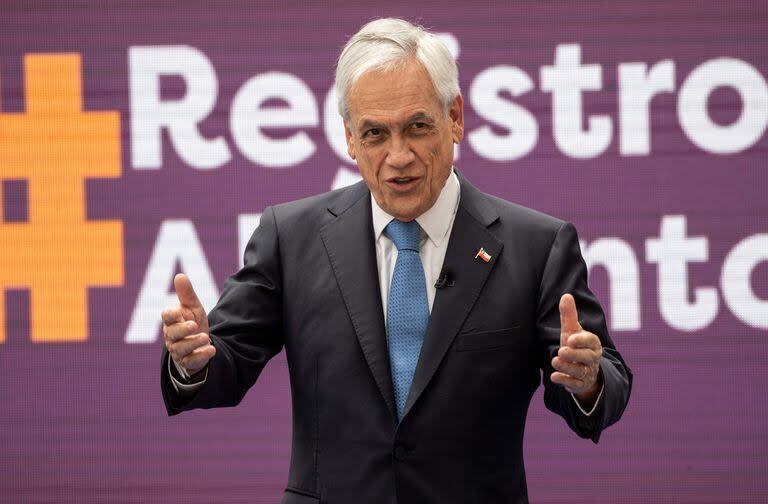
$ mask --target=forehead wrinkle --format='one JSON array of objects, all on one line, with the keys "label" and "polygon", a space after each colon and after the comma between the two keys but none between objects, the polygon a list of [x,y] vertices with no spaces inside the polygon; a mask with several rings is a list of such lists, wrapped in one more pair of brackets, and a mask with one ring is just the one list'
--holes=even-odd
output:
[{"label": "forehead wrinkle", "polygon": [[396,87],[383,94],[380,89],[375,89],[371,88],[367,89],[361,88],[351,96],[352,100],[356,102],[357,107],[364,106],[364,107],[388,113],[395,109],[420,108],[426,105],[425,101],[430,102],[438,100],[433,93],[427,93],[415,86],[408,86],[413,89],[404,90],[400,87]]}]

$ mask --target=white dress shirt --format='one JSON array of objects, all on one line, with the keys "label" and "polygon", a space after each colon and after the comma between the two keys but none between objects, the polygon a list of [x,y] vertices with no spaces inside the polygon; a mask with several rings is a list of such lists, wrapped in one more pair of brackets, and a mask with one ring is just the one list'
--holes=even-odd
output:
[{"label": "white dress shirt", "polygon": [[[460,186],[456,174],[452,172],[433,206],[420,216],[415,219],[421,227],[420,236],[420,257],[424,271],[429,310],[431,314],[436,291],[435,285],[440,275],[460,197]],[[372,215],[376,254],[383,313],[386,323],[389,289],[398,254],[397,248],[383,231],[394,218],[383,210],[372,196],[371,198]]]},{"label": "white dress shirt", "polygon": [[[436,292],[435,284],[439,278],[460,199],[460,185],[456,174],[452,170],[434,205],[424,213],[415,219],[420,224],[420,257],[424,271],[429,310],[431,312]],[[379,206],[374,197],[371,197],[372,217],[375,241],[375,246],[383,313],[386,324],[389,289],[398,253],[394,244],[384,232],[385,227],[394,219]],[[206,382],[204,377],[202,381],[191,384],[184,384],[175,379],[169,368],[172,382],[177,391],[184,395],[190,395]],[[589,416],[594,412],[602,397],[602,389],[593,407],[589,412],[584,410],[575,397],[571,394],[582,414]],[[181,376],[187,378],[186,372],[174,361],[177,370]]]}]

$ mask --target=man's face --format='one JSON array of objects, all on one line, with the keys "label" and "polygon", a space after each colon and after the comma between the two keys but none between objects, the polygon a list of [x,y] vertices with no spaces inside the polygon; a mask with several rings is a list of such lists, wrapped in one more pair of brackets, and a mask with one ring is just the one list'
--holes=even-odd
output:
[{"label": "man's face", "polygon": [[446,114],[427,72],[416,59],[391,71],[371,71],[362,75],[351,89],[348,96],[349,118],[344,121],[349,155],[356,161],[362,176],[379,206],[389,214],[403,221],[413,220],[433,206],[451,171],[453,160],[453,144],[463,139],[463,114],[461,96],[457,97]]}]

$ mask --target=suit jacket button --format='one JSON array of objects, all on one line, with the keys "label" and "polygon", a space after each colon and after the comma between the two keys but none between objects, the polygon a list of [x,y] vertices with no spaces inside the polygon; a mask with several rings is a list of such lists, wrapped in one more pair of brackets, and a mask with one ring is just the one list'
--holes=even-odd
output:
[{"label": "suit jacket button", "polygon": [[394,450],[394,456],[396,460],[403,461],[407,456],[408,450],[402,445],[397,445]]}]

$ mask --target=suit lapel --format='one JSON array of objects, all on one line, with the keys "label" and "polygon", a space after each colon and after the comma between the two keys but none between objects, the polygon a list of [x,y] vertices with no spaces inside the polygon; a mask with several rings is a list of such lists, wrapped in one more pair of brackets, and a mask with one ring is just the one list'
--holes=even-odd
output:
[{"label": "suit lapel", "polygon": [[[437,291],[432,309],[426,334],[403,415],[405,417],[424,391],[478,297],[503,248],[503,244],[487,229],[499,216],[488,203],[486,197],[459,175],[461,186],[461,194],[459,206],[453,225],[443,266],[454,272],[455,285]],[[476,255],[481,247],[490,255],[490,260],[486,262]]]},{"label": "suit lapel", "polygon": [[327,209],[337,217],[321,229],[321,237],[328,255],[345,304],[367,363],[382,395],[394,418],[396,413],[380,292],[371,211],[370,194],[364,184],[360,183],[348,190],[341,202]]}]

